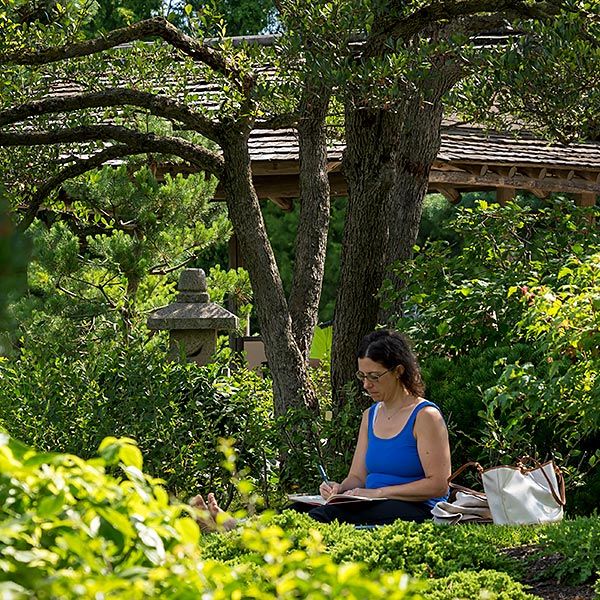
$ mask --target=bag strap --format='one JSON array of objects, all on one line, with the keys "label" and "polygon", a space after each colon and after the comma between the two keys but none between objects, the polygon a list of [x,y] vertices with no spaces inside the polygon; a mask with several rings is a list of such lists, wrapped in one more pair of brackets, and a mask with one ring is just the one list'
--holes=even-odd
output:
[{"label": "bag strap", "polygon": [[481,498],[487,498],[485,493],[476,491],[464,486],[452,482],[458,476],[469,467],[476,467],[476,468],[480,477],[483,471],[483,467],[477,462],[470,461],[464,464],[451,474],[451,475],[448,479],[448,485],[455,490],[464,492],[472,494]]},{"label": "bag strap", "polygon": [[[516,466],[523,472],[526,472],[538,469],[540,470],[547,482],[551,493],[554,499],[559,505],[564,506],[566,503],[565,487],[563,474],[559,467],[553,461],[549,461],[555,472],[559,489],[555,490],[554,486],[543,468],[543,465],[536,459],[530,456],[523,456]],[[533,469],[527,469],[524,464],[527,460],[532,462],[537,466]]]}]

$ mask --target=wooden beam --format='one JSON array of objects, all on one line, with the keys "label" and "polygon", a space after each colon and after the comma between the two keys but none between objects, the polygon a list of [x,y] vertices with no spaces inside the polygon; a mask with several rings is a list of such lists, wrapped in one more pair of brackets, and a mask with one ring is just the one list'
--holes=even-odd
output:
[{"label": "wooden beam", "polygon": [[511,178],[515,176],[517,172],[517,166],[505,166],[495,165],[490,168],[496,173],[503,177],[507,178]]},{"label": "wooden beam", "polygon": [[439,185],[430,191],[436,191],[440,193],[453,205],[460,203],[461,199],[461,194],[456,188],[448,186],[443,185]]},{"label": "wooden beam", "polygon": [[[254,175],[253,180],[257,194],[260,199],[299,199],[299,179],[297,174],[274,174],[272,175]],[[330,193],[332,197],[347,196],[347,186],[342,173],[338,171],[328,173],[330,188]],[[225,200],[225,195],[222,187],[220,183],[216,189],[213,198],[215,200]]]},{"label": "wooden beam", "polygon": [[[513,177],[498,175],[483,165],[479,173],[484,172],[483,176],[460,170],[431,170],[429,180],[431,190],[443,186],[460,191],[505,187],[531,191],[540,197],[551,192],[559,192],[576,194],[583,193],[600,194],[600,174],[592,171],[588,172],[587,179],[575,177],[569,180],[565,177],[548,176],[544,169],[534,173],[537,177],[529,177],[520,172]],[[259,198],[297,199],[299,195],[298,174],[281,174],[277,171],[270,174],[254,175],[254,181]],[[341,172],[337,170],[329,173],[331,195],[335,197],[347,195],[347,188],[345,180]],[[223,200],[225,195],[220,184],[213,197],[217,200]]]},{"label": "wooden beam", "polygon": [[528,168],[520,168],[519,171],[525,175],[533,179],[540,179],[540,180],[545,178],[547,174],[547,169],[545,168],[536,169]]},{"label": "wooden beam", "polygon": [[288,198],[270,197],[269,199],[278,206],[285,212],[293,212],[294,208],[294,199]]},{"label": "wooden beam", "polygon": [[533,179],[520,174],[511,178],[488,172],[482,177],[472,175],[463,171],[430,171],[430,184],[447,184],[467,188],[490,187],[513,187],[517,189],[530,190],[534,189],[551,192],[580,193],[585,192],[600,193],[600,183],[577,178],[569,180],[556,177],[546,177],[542,179]]},{"label": "wooden beam", "polygon": [[543,191],[538,189],[530,189],[532,190],[527,190],[532,193],[538,198],[542,200],[544,200],[548,198],[551,192],[547,191]]},{"label": "wooden beam", "polygon": [[588,171],[579,171],[579,175],[583,178],[590,181],[596,181],[594,182],[600,183],[600,172]]}]

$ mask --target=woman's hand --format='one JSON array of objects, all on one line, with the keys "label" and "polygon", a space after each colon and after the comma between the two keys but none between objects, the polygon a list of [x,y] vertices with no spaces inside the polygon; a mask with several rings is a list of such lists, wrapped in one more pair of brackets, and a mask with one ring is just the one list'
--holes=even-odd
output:
[{"label": "woman's hand", "polygon": [[338,483],[330,481],[329,483],[321,482],[319,490],[321,495],[324,499],[328,499],[332,495],[336,494],[341,493],[341,485]]}]

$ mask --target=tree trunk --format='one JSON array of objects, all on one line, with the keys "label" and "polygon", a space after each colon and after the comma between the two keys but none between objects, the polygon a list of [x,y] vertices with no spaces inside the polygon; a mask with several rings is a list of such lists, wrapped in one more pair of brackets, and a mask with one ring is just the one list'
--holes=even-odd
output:
[{"label": "tree trunk", "polygon": [[330,214],[330,189],[327,168],[327,144],[325,122],[330,96],[329,90],[308,88],[299,111],[303,116],[298,126],[300,166],[300,215],[296,240],[294,276],[289,302],[294,337],[307,364],[317,319],[324,272]]},{"label": "tree trunk", "polygon": [[[428,102],[422,102],[417,99],[407,104],[394,158],[394,184],[387,199],[386,208],[391,232],[389,246],[388,264],[392,265],[396,262],[406,262],[412,258],[414,245],[418,236],[424,198],[427,191],[430,171],[439,151],[441,140],[441,123],[443,111],[443,103],[437,98]],[[393,314],[402,314],[402,295],[393,305],[381,309],[379,313],[379,322],[386,323]],[[391,272],[390,277],[395,290],[404,289],[405,280]]]},{"label": "tree trunk", "polygon": [[311,385],[306,362],[293,336],[292,325],[282,283],[265,227],[257,196],[253,185],[247,141],[247,135],[232,136],[223,145],[223,155],[227,165],[222,182],[226,195],[229,214],[245,260],[254,294],[259,324],[264,341],[266,355],[273,380],[274,409],[276,417],[285,416],[290,409],[305,408],[317,410],[317,400]]},{"label": "tree trunk", "polygon": [[[418,233],[424,197],[427,192],[429,173],[439,150],[441,140],[442,96],[447,81],[440,77],[439,88],[428,90],[426,102],[421,95],[407,100],[402,110],[394,113],[373,108],[346,111],[347,146],[344,158],[344,170],[348,186],[348,203],[342,251],[342,265],[334,322],[332,358],[332,387],[334,407],[341,408],[348,399],[343,387],[354,380],[353,375],[356,370],[356,352],[361,339],[379,323],[384,323],[391,314],[400,311],[399,303],[383,311],[377,297],[389,264],[410,259]],[[390,273],[393,285],[400,290],[404,283]]]},{"label": "tree trunk", "polygon": [[344,158],[344,172],[348,187],[348,202],[343,236],[340,280],[334,317],[331,373],[334,411],[342,406],[346,399],[343,388],[349,381],[353,381],[353,374],[356,370],[356,353],[358,345],[363,336],[375,327],[379,306],[378,293],[385,270],[389,230],[388,218],[383,200],[388,197],[393,181],[393,151],[396,141],[396,115],[385,111],[363,108],[352,108],[345,111],[346,148]]}]

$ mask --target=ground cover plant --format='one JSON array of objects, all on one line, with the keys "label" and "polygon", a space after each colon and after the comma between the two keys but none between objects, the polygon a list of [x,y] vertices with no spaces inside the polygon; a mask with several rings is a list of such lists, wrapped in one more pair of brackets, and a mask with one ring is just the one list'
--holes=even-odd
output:
[{"label": "ground cover plant", "polygon": [[[590,549],[590,541],[598,536],[598,519],[581,519],[561,525],[535,528],[481,527],[453,527],[400,523],[370,531],[358,531],[347,525],[317,524],[304,515],[289,512],[267,513],[247,520],[237,531],[201,535],[191,507],[170,500],[160,482],[144,474],[142,455],[133,440],[108,438],[102,442],[97,455],[86,461],[74,455],[37,453],[2,432],[0,438],[0,545],[2,549],[0,587],[3,596],[19,600],[32,597],[43,599],[108,596],[112,598],[196,598],[204,595],[217,598],[379,598],[452,600],[458,598],[493,598],[497,600],[535,600],[518,580],[523,567],[500,550],[533,543],[549,548],[568,539]],[[574,558],[595,573],[594,553],[579,554]],[[119,476],[107,474],[107,469],[119,467]],[[574,559],[564,556],[567,565]]]}]

